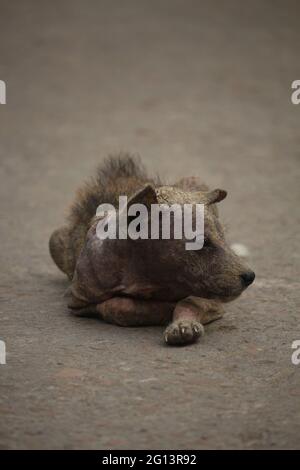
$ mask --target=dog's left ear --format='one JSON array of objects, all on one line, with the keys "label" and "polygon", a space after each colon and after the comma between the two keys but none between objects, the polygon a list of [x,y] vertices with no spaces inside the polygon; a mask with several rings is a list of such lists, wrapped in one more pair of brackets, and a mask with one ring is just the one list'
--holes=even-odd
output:
[{"label": "dog's left ear", "polygon": [[208,205],[217,203],[223,200],[227,195],[227,191],[226,191],[222,189],[214,189],[216,190],[199,192],[199,198],[202,203],[203,200],[203,203]]},{"label": "dog's left ear", "polygon": [[212,204],[217,203],[221,201],[226,198],[228,192],[222,189],[216,189],[207,193],[207,204]]}]

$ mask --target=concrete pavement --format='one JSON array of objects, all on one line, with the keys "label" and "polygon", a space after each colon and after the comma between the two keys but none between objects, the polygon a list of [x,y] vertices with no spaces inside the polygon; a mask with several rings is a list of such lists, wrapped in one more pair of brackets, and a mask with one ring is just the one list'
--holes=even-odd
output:
[{"label": "concrete pavement", "polygon": [[[96,1],[12,2],[0,0],[0,77],[7,85],[7,105],[0,105],[0,209],[1,213],[0,288],[0,339],[7,343],[7,365],[0,365],[0,448],[23,448],[111,448],[181,448],[300,448],[300,366],[291,364],[292,342],[300,338],[299,317],[299,186],[300,106],[291,104],[291,82],[300,78],[299,47],[299,1],[237,1]],[[237,301],[228,305],[226,318],[207,327],[204,339],[196,345],[177,349],[164,346],[161,328],[123,329],[90,319],[75,318],[68,313],[63,295],[68,283],[50,260],[47,244],[51,231],[60,225],[77,187],[107,153],[121,150],[140,153],[150,171],[158,171],[170,182],[179,176],[199,174],[210,186],[223,187],[230,193],[220,208],[232,242],[244,244],[250,251],[249,262],[257,274],[256,283]]]}]

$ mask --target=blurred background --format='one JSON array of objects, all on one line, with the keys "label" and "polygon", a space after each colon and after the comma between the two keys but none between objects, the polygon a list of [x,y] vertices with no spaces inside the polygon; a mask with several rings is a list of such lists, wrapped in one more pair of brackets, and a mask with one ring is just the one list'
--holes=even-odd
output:
[{"label": "blurred background", "polygon": [[[255,0],[251,2],[211,0],[106,0],[18,1],[0,0],[0,77],[7,85],[7,104],[0,106],[1,313],[0,339],[5,340],[8,353],[6,366],[0,366],[0,441],[2,448],[116,448],[297,447],[299,443],[299,370],[290,362],[291,342],[299,337],[299,200],[300,106],[291,104],[292,82],[299,79],[300,5],[297,0]],[[157,172],[170,183],[180,176],[199,175],[212,187],[226,188],[229,197],[220,206],[230,242],[245,244],[249,252],[249,262],[258,275],[255,283],[240,300],[227,307],[228,317],[210,327],[202,344],[179,350],[164,348],[160,328],[124,330],[97,322],[69,317],[62,294],[68,285],[48,256],[49,233],[63,223],[66,210],[77,188],[107,154],[122,151],[140,154],[149,172]]]}]

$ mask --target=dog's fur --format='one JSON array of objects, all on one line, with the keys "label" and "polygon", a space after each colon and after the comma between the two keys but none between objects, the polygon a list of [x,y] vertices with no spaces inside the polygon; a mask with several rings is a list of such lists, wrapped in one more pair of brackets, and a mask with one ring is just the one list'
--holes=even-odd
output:
[{"label": "dog's fur", "polygon": [[[71,299],[68,306],[78,315],[95,314],[107,321],[125,326],[136,325],[165,324],[172,320],[165,332],[166,342],[170,344],[185,344],[195,341],[203,332],[203,325],[223,315],[221,304],[237,297],[246,288],[240,278],[248,269],[226,244],[222,226],[219,220],[216,203],[225,198],[226,192],[218,189],[211,192],[197,177],[187,177],[172,185],[165,186],[158,178],[149,178],[138,160],[127,154],[108,158],[98,170],[94,178],[79,190],[65,226],[55,231],[50,238],[50,253],[57,266],[67,275],[71,282]],[[149,206],[154,203],[180,204],[191,203],[205,203],[205,245],[200,251],[185,251],[185,240],[99,240],[96,235],[96,226],[99,220],[96,216],[97,207],[102,203],[109,203],[117,207],[119,195],[128,195],[129,204],[143,203]]]}]

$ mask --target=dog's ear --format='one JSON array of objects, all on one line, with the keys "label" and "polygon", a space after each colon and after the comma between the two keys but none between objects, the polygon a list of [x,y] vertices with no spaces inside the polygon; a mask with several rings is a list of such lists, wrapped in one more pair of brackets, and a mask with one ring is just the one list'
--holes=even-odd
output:
[{"label": "dog's ear", "polygon": [[151,212],[151,204],[157,204],[158,202],[156,191],[154,186],[150,183],[145,185],[139,190],[130,197],[128,198],[127,205],[120,208],[119,213],[120,219],[127,211],[127,222],[129,223],[133,221],[136,217],[136,212],[131,213],[131,207],[136,204],[141,205],[143,209],[138,210],[139,215],[139,219],[143,219],[148,220],[148,213]]},{"label": "dog's ear", "polygon": [[199,195],[199,200],[200,202],[208,205],[217,203],[223,200],[227,195],[227,191],[226,191],[222,189],[214,189],[216,190],[208,191],[202,191],[198,193]]},{"label": "dog's ear", "polygon": [[156,191],[153,185],[149,183],[132,195],[128,200],[128,207],[132,205],[133,204],[143,204],[149,209],[151,209],[151,204],[156,204],[158,203]]},{"label": "dog's ear", "polygon": [[226,198],[228,192],[222,189],[216,189],[207,193],[207,200],[208,200],[207,204],[212,204],[217,203],[221,201]]}]

